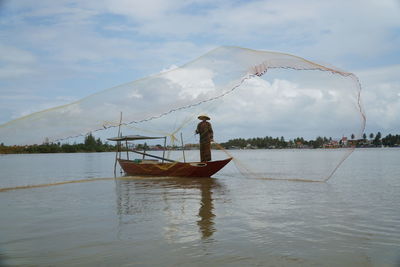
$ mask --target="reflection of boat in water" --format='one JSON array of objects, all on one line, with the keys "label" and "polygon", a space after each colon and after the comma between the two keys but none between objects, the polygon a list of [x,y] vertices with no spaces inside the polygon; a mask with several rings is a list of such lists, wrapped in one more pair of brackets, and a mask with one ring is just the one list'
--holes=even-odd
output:
[{"label": "reflection of boat in water", "polygon": [[[175,241],[188,236],[196,237],[200,231],[202,239],[206,239],[211,237],[216,230],[214,221],[215,217],[214,210],[213,195],[223,193],[224,191],[223,185],[214,179],[190,179],[175,177],[177,178],[158,178],[146,179],[134,178],[120,179],[116,180],[118,201],[117,202],[118,213],[120,218],[120,227],[123,234],[122,238],[129,238],[135,230],[128,225],[135,224],[135,228],[142,227],[137,224],[144,221],[154,224],[151,228],[155,230],[159,228],[163,229],[166,240],[171,240]],[[193,223],[197,223],[197,227],[193,229]]]},{"label": "reflection of boat in water", "polygon": [[[165,176],[178,177],[210,177],[216,173],[233,159],[229,158],[222,160],[203,162],[180,162],[165,158],[165,141],[164,144],[164,149],[162,157],[135,150],[130,150],[130,151],[143,156],[143,159],[130,160],[128,152],[128,141],[151,139],[162,139],[166,140],[166,137],[151,137],[135,135],[128,136],[124,136],[107,139],[109,140],[118,142],[118,148],[117,155],[121,150],[120,145],[121,141],[126,143],[127,159],[121,159],[121,152],[116,158],[123,170],[129,175]],[[145,159],[145,156],[151,157],[151,160]]]}]

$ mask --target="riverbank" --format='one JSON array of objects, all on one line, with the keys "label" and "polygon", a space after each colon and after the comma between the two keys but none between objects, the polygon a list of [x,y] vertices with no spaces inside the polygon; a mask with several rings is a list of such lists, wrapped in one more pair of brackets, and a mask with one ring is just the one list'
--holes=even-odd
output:
[{"label": "riverbank", "polygon": [[[325,148],[329,149],[340,148],[349,148],[353,147],[360,148],[400,147],[400,135],[394,135],[390,134],[382,139],[379,131],[376,135],[370,134],[368,140],[365,134],[362,139],[355,139],[353,134],[350,139],[343,137],[339,140],[331,137],[318,137],[314,140],[305,140],[302,136],[294,139],[286,141],[284,137],[274,138],[269,136],[244,139],[245,138],[236,138],[219,144],[213,143],[211,148],[216,149],[310,149]],[[115,152],[118,146],[108,144],[107,142],[103,143],[100,138],[96,139],[90,134],[85,137],[84,143],[76,144],[47,143],[39,145],[11,146],[6,146],[0,143],[0,154],[23,154],[46,153],[76,153],[99,152]],[[135,150],[163,150],[162,145],[149,146],[145,143],[136,145]],[[186,144],[184,147],[185,150],[194,150],[199,149],[199,144]],[[183,148],[176,146],[167,146],[167,150],[180,150]]]}]

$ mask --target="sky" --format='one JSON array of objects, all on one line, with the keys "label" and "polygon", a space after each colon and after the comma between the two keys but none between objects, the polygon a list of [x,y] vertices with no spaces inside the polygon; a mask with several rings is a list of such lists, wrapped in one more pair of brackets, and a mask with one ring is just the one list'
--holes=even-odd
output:
[{"label": "sky", "polygon": [[350,72],[358,76],[362,85],[362,99],[367,118],[366,133],[400,134],[400,0],[362,1],[313,1],[266,0],[254,1],[206,0],[150,0],[146,1],[124,0],[90,0],[84,1],[54,0],[0,0],[0,124],[45,109],[69,103],[100,91],[185,64],[220,46],[237,46],[260,50],[288,53]]}]

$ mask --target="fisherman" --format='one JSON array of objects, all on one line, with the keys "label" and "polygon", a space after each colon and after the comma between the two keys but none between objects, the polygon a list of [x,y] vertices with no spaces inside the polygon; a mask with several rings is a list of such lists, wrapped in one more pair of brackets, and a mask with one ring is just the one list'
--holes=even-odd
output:
[{"label": "fisherman", "polygon": [[200,154],[201,162],[211,161],[211,142],[213,142],[213,132],[211,124],[207,121],[211,119],[206,115],[201,115],[197,118],[202,121],[197,125],[196,134],[200,134]]}]

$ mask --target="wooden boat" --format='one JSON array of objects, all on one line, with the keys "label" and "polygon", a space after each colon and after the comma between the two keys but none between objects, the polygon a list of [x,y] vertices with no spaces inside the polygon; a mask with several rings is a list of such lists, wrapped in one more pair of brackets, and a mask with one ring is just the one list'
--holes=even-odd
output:
[{"label": "wooden boat", "polygon": [[205,162],[184,162],[162,163],[155,162],[151,163],[148,161],[144,161],[140,163],[130,160],[117,159],[122,169],[129,175],[137,175],[160,176],[185,177],[210,177],[216,173],[220,170],[227,164],[231,161],[232,158],[222,160]]},{"label": "wooden boat", "polygon": [[[203,162],[181,162],[165,158],[166,142],[166,137],[153,137],[134,135],[127,136],[121,136],[107,139],[109,140],[118,142],[118,147],[115,164],[117,161],[126,174],[136,176],[134,175],[147,176],[160,176],[183,177],[210,177],[220,170],[233,159],[229,158],[222,160]],[[138,151],[134,149],[128,150],[128,141],[140,140],[144,140],[146,139],[164,139],[164,148],[162,157],[146,153],[145,151]],[[142,159],[129,160],[129,151],[143,156]],[[122,153],[121,148],[121,142],[125,142],[126,146],[126,153],[127,159],[122,159],[121,156]],[[151,159],[146,159],[145,156],[153,158]],[[183,150],[183,143],[182,148]],[[184,149],[183,154],[184,156]]]}]

